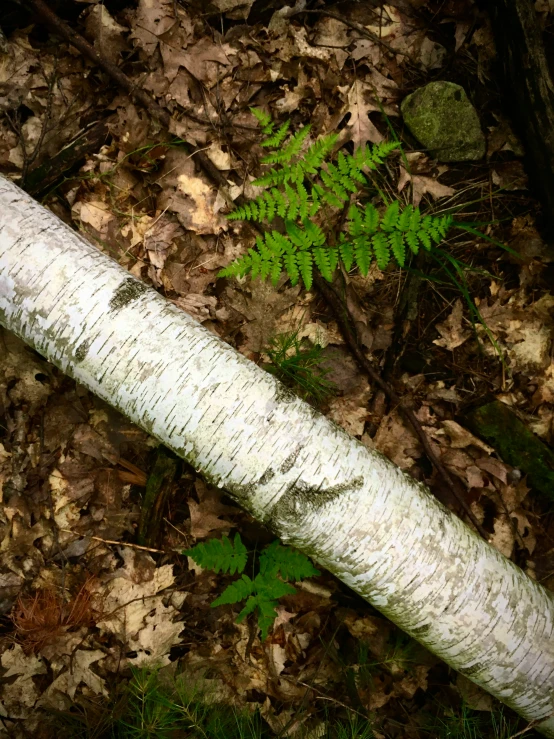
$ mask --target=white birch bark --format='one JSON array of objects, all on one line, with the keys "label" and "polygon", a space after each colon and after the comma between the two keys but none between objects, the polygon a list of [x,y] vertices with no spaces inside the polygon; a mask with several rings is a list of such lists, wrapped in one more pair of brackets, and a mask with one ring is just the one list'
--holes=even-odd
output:
[{"label": "white birch bark", "polygon": [[0,177],[0,321],[54,364],[115,407],[194,466],[204,477],[228,491],[245,508],[287,542],[310,555],[436,655],[530,720],[546,719],[540,728],[546,736],[554,737],[554,596],[523,573],[434,499],[426,487],[410,478],[380,454],[364,447],[157,293],[134,278],[5,178]]}]

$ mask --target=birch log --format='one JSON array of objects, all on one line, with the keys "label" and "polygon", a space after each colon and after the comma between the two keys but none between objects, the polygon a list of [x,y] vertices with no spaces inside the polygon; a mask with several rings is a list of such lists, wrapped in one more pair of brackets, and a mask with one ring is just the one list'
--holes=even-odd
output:
[{"label": "birch log", "polygon": [[0,322],[55,364],[183,457],[208,480],[225,489],[242,506],[286,541],[312,557],[440,658],[530,720],[542,720],[541,731],[554,738],[554,596],[480,538],[436,500],[424,486],[410,478],[379,453],[366,448],[150,288],[134,278],[5,178],[0,177]]}]

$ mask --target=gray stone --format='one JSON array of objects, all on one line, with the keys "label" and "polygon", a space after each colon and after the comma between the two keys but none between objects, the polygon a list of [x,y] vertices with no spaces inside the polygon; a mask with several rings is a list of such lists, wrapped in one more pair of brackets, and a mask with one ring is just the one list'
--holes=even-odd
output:
[{"label": "gray stone", "polygon": [[485,140],[476,111],[461,86],[447,81],[437,81],[420,88],[405,98],[400,106],[405,124],[413,135],[432,156],[440,161],[464,161],[481,159],[485,153]]}]

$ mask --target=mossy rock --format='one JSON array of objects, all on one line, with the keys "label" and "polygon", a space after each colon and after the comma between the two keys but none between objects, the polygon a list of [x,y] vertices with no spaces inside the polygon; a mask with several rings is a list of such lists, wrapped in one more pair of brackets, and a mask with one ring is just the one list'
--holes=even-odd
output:
[{"label": "mossy rock", "polygon": [[440,161],[464,161],[481,159],[485,153],[485,140],[476,111],[461,86],[450,82],[440,81],[427,84],[405,98],[400,106],[405,124],[413,135],[432,156]]}]

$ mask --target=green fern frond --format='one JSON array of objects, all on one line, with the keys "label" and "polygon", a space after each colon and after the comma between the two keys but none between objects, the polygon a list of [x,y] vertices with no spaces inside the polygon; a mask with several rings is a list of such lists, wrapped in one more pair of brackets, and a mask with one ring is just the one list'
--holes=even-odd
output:
[{"label": "green fern frond", "polygon": [[387,208],[382,218],[381,222],[381,226],[382,230],[389,232],[396,227],[398,221],[400,204],[399,201],[393,201]]},{"label": "green fern frond", "polygon": [[432,246],[431,238],[429,234],[426,230],[422,228],[417,232],[417,236],[419,240],[426,250],[429,251],[431,250]]},{"label": "green fern frond", "polygon": [[261,159],[261,162],[265,164],[288,164],[298,155],[306,138],[311,130],[311,126],[307,125],[292,135],[285,146],[279,150],[274,151]]},{"label": "green fern frond", "polygon": [[322,276],[329,282],[332,282],[333,275],[333,271],[331,267],[330,254],[329,250],[321,248],[315,248],[313,251],[314,262]]},{"label": "green fern frond", "polygon": [[274,128],[274,124],[272,120],[271,115],[267,113],[261,109],[251,107],[250,110],[252,114],[256,117],[262,128],[262,132],[267,136],[271,135]]},{"label": "green fern frond", "polygon": [[309,125],[290,135],[288,121],[275,130],[267,114],[257,109],[255,114],[265,134],[270,131],[263,144],[273,150],[261,161],[274,166],[253,184],[267,188],[263,194],[228,215],[231,220],[254,220],[271,223],[277,215],[285,221],[285,236],[275,230],[256,239],[256,245],[245,255],[221,271],[219,276],[258,276],[262,279],[270,278],[275,285],[284,269],[294,286],[302,278],[307,289],[311,288],[314,268],[330,282],[339,263],[348,271],[355,266],[366,276],[373,258],[381,270],[392,260],[401,267],[405,266],[407,249],[416,255],[422,246],[428,250],[443,240],[452,225],[452,217],[422,216],[419,209],[409,205],[403,208],[399,201],[392,201],[382,213],[371,201],[361,207],[354,204],[349,207],[345,233],[340,233],[336,247],[328,247],[325,230],[314,220],[323,207],[328,219],[329,207],[340,210],[366,181],[367,171],[376,169],[400,144],[396,140],[356,149],[352,155],[341,150],[334,161],[328,161],[338,138],[337,134],[321,137],[300,154],[310,130]]},{"label": "green fern frond", "polygon": [[228,536],[224,536],[220,539],[212,539],[206,542],[201,542],[191,549],[183,551],[183,554],[190,557],[201,567],[225,574],[228,573],[232,574],[243,572],[246,565],[247,557],[247,551],[241,540],[240,535],[237,533],[232,544]]},{"label": "green fern frond", "polygon": [[336,168],[329,168],[328,171],[322,169],[320,175],[323,182],[327,189],[341,201],[341,204],[348,199],[348,195],[341,181],[340,174]]},{"label": "green fern frond", "polygon": [[367,236],[364,235],[354,238],[354,255],[356,264],[363,276],[367,276],[371,261],[371,242]]},{"label": "green fern frond", "polygon": [[[262,639],[266,638],[274,620],[279,597],[296,593],[295,589],[287,580],[297,581],[320,573],[311,563],[306,556],[275,541],[263,550],[259,558],[259,571],[254,580],[244,574],[228,586],[211,604],[212,608],[246,601],[236,620],[238,624],[257,609],[258,613],[258,624],[261,630]],[[199,544],[183,553],[194,559],[200,566],[224,573],[242,573],[246,565],[247,552],[237,532],[233,545],[228,537]]]},{"label": "green fern frond", "polygon": [[290,120],[286,120],[277,131],[267,138],[261,143],[262,147],[267,148],[275,148],[280,146],[286,137],[290,126]]},{"label": "green fern frond", "polygon": [[408,231],[405,235],[406,242],[412,252],[416,255],[419,253],[419,249],[420,243],[416,231]]},{"label": "green fern frond", "polygon": [[378,267],[382,270],[386,269],[390,260],[390,255],[389,244],[386,235],[381,232],[377,232],[372,238],[372,244]]},{"label": "green fern frond", "polygon": [[368,234],[372,234],[376,232],[378,228],[380,218],[378,210],[371,203],[367,203],[364,208],[364,212],[363,221],[364,232]]},{"label": "green fern frond", "polygon": [[304,156],[304,171],[309,174],[317,174],[321,166],[336,143],[338,139],[338,134],[333,134],[322,137],[309,146]]},{"label": "green fern frond", "polygon": [[260,574],[266,577],[275,577],[280,575],[285,580],[298,581],[308,577],[316,576],[321,574],[312,564],[310,560],[302,553],[290,547],[284,546],[276,540],[271,544],[265,548],[260,556]]},{"label": "green fern frond", "polygon": [[353,157],[357,167],[361,170],[365,167],[374,170],[383,163],[386,158],[396,149],[400,147],[400,142],[395,141],[391,142],[384,141],[371,147],[368,145],[357,149],[354,153]]},{"label": "green fern frond", "polygon": [[277,601],[261,601],[258,605],[258,622],[261,632],[261,639],[265,640],[274,622],[277,612]]},{"label": "green fern frond", "polygon": [[397,228],[404,233],[410,230],[411,219],[414,209],[412,205],[407,205],[403,210],[398,219]]},{"label": "green fern frond", "polygon": [[339,249],[345,269],[350,270],[354,263],[362,273],[366,275],[373,254],[380,269],[385,269],[393,257],[398,266],[404,267],[406,259],[406,246],[416,255],[421,245],[428,249],[432,248],[433,243],[440,243],[447,233],[453,221],[450,216],[437,217],[429,216],[422,217],[419,210],[410,205],[402,209],[398,200],[390,204],[383,215],[370,203],[366,204],[363,210],[354,204],[349,208],[347,226],[350,239],[345,238],[342,234],[339,240]]},{"label": "green fern frond", "polygon": [[405,263],[406,249],[404,238],[404,234],[398,230],[394,230],[389,237],[389,242],[391,249],[396,261],[400,267],[403,267]]},{"label": "green fern frond", "polygon": [[340,257],[347,272],[351,270],[354,260],[354,255],[353,246],[351,242],[347,241],[343,233],[341,232],[338,246]]},{"label": "green fern frond", "polygon": [[291,249],[285,252],[283,256],[283,260],[284,266],[293,286],[295,286],[298,282],[300,275],[298,267],[297,256],[295,252]]},{"label": "green fern frond", "polygon": [[333,207],[339,209],[343,207],[344,201],[346,198],[342,199],[336,195],[333,191],[325,189],[320,185],[316,184],[313,189],[318,197],[326,202]]},{"label": "green fern frond", "polygon": [[237,580],[232,583],[222,592],[220,596],[211,603],[211,607],[214,608],[221,605],[237,603],[249,597],[255,590],[254,582],[247,575],[243,574],[241,579]]},{"label": "green fern frond", "polygon": [[312,267],[313,259],[310,251],[299,251],[297,255],[297,262],[299,271],[307,290],[310,290],[313,282]]},{"label": "green fern frond", "polygon": [[[248,597],[245,605],[239,613],[236,619],[236,623],[241,623],[246,617],[248,615],[254,611],[260,604],[258,596],[252,595]],[[271,624],[268,625],[271,627]]]}]

